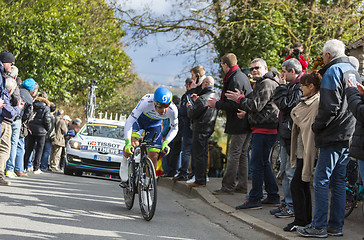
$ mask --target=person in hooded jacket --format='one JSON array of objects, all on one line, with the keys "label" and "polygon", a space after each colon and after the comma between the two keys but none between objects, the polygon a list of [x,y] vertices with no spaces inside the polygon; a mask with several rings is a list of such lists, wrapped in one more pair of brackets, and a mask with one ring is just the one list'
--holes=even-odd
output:
[{"label": "person in hooded jacket", "polygon": [[51,128],[50,105],[47,94],[45,92],[41,92],[35,100],[33,104],[33,109],[34,117],[29,122],[30,133],[28,136],[28,142],[24,158],[24,162],[27,163],[34,148],[36,142],[37,142],[35,156],[33,166],[34,174],[39,174],[44,173],[40,169],[39,165],[45,143],[45,138],[47,133]]}]

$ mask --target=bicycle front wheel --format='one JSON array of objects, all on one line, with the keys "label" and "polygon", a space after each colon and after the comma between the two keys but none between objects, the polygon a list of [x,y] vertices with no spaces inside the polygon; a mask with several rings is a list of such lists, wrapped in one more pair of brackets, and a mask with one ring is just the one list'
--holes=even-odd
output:
[{"label": "bicycle front wheel", "polygon": [[129,210],[133,207],[136,190],[135,181],[135,162],[133,161],[128,161],[128,182],[127,187],[123,189],[124,195],[124,201],[127,208]]},{"label": "bicycle front wheel", "polygon": [[144,157],[141,162],[139,175],[138,180],[138,187],[139,203],[142,214],[145,220],[150,221],[153,217],[155,212],[157,201],[157,183],[154,166],[152,162],[148,157]]}]

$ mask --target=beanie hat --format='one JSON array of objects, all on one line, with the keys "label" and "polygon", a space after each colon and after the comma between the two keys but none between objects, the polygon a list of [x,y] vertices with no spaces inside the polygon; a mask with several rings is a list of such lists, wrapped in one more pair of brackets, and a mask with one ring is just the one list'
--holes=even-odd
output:
[{"label": "beanie hat", "polygon": [[36,88],[35,87],[37,84],[33,78],[29,78],[25,80],[24,80],[23,84],[22,82],[23,87],[27,89],[28,91],[32,91]]},{"label": "beanie hat", "polygon": [[11,63],[15,62],[15,58],[13,54],[9,52],[1,52],[0,55],[0,61],[3,63]]}]

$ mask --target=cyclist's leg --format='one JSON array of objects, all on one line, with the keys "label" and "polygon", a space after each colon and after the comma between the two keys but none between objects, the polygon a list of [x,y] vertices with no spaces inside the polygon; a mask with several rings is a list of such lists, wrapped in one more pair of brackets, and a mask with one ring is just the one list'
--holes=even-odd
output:
[{"label": "cyclist's leg", "polygon": [[148,138],[151,139],[154,135],[156,133],[154,140],[151,144],[151,147],[148,148],[148,157],[152,160],[155,170],[157,166],[158,156],[159,158],[160,149],[157,147],[160,147],[162,143],[161,126],[160,124],[156,124],[148,128],[149,135]]}]

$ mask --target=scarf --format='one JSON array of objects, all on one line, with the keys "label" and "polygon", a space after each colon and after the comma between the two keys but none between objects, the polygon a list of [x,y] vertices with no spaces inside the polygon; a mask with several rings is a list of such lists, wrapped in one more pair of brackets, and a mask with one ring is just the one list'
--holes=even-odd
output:
[{"label": "scarf", "polygon": [[232,67],[231,67],[224,77],[223,80],[223,86],[221,94],[221,99],[222,101],[226,100],[225,91],[226,93],[227,81],[228,79],[231,74],[238,69],[240,68],[238,67],[240,66],[236,65]]}]

